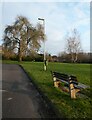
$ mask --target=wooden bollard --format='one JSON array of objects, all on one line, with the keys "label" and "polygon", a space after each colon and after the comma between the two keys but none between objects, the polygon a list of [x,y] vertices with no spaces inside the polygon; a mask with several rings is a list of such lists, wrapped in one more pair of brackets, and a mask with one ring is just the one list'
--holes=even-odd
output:
[{"label": "wooden bollard", "polygon": [[71,98],[74,99],[76,98],[76,91],[74,87],[74,84],[72,83],[72,79],[69,84],[69,89]]},{"label": "wooden bollard", "polygon": [[60,83],[57,79],[56,81],[56,77],[53,77],[54,84],[55,85],[53,86],[58,88],[60,85]]}]

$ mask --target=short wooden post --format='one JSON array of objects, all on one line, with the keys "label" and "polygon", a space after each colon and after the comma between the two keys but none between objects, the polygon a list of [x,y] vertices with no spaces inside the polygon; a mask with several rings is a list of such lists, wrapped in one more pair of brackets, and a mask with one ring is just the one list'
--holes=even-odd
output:
[{"label": "short wooden post", "polygon": [[74,83],[73,85],[72,80],[70,80],[69,87],[70,95],[72,99],[75,99],[76,97],[76,92],[74,87]]},{"label": "short wooden post", "polygon": [[60,85],[60,81],[56,80],[56,77],[53,77],[54,84],[55,85],[53,86],[58,88]]}]

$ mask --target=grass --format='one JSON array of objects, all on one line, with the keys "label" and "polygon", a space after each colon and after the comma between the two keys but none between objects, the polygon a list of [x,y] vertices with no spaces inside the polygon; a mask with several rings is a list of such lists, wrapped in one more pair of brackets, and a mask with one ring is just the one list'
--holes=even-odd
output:
[{"label": "grass", "polygon": [[53,85],[51,73],[50,71],[57,71],[65,73],[70,74],[76,75],[78,78],[79,82],[83,83],[87,85],[90,85],[90,65],[88,64],[71,64],[53,63],[49,63],[47,72],[43,71],[43,63],[25,62],[21,64],[24,68],[29,74],[37,85],[41,90],[51,101],[54,105],[59,111],[60,114],[69,118],[86,118],[90,117],[90,102],[91,102],[90,98],[78,98],[75,100],[71,100],[69,94],[64,92],[61,92],[58,88],[54,88]]},{"label": "grass", "polygon": [[[62,116],[68,118],[90,118],[91,101],[90,97],[77,97],[77,99],[76,100],[72,100],[70,99],[70,95],[68,93],[62,92],[57,88],[55,88],[53,87],[53,83],[51,73],[50,71],[56,71],[69,74],[76,75],[78,79],[78,81],[87,85],[90,85],[90,65],[88,64],[77,64],[59,63],[49,63],[47,71],[43,71],[43,63],[31,62],[23,62],[21,63],[20,63],[31,77],[40,90],[44,93],[53,104],[56,109],[58,110],[59,114],[59,116]],[[7,63],[11,63],[9,60]],[[89,93],[89,89],[87,92],[88,92],[87,94]],[[15,63],[17,63],[16,61]]]},{"label": "grass", "polygon": [[7,64],[21,64],[17,61],[7,60],[3,60],[0,62]]}]

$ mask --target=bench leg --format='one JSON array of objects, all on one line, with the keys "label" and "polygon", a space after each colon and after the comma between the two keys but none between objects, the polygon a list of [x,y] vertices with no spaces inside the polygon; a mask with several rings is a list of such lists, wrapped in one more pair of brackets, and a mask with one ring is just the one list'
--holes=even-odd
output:
[{"label": "bench leg", "polygon": [[53,86],[58,88],[60,86],[60,82],[58,81],[57,81],[56,77],[53,77],[54,84],[55,85]]},{"label": "bench leg", "polygon": [[73,99],[77,98],[76,97],[75,89],[71,90],[71,94],[70,92],[71,95],[72,100]]},{"label": "bench leg", "polygon": [[58,87],[56,88],[60,87],[60,82],[58,81],[54,81],[54,87]]},{"label": "bench leg", "polygon": [[71,98],[75,99],[76,97],[76,93],[80,91],[80,89],[76,89],[74,87],[71,91]]},{"label": "bench leg", "polygon": [[75,99],[76,97],[76,91],[74,87],[73,83],[71,83],[69,88],[70,90],[70,95],[72,99]]}]

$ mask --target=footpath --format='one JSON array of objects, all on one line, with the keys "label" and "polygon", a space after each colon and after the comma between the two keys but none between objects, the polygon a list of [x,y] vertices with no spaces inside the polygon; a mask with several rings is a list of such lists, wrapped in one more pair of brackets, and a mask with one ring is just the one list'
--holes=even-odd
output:
[{"label": "footpath", "polygon": [[2,118],[55,118],[56,116],[54,111],[42,97],[32,82],[28,77],[24,71],[19,65],[9,64],[3,64],[2,67]]}]

